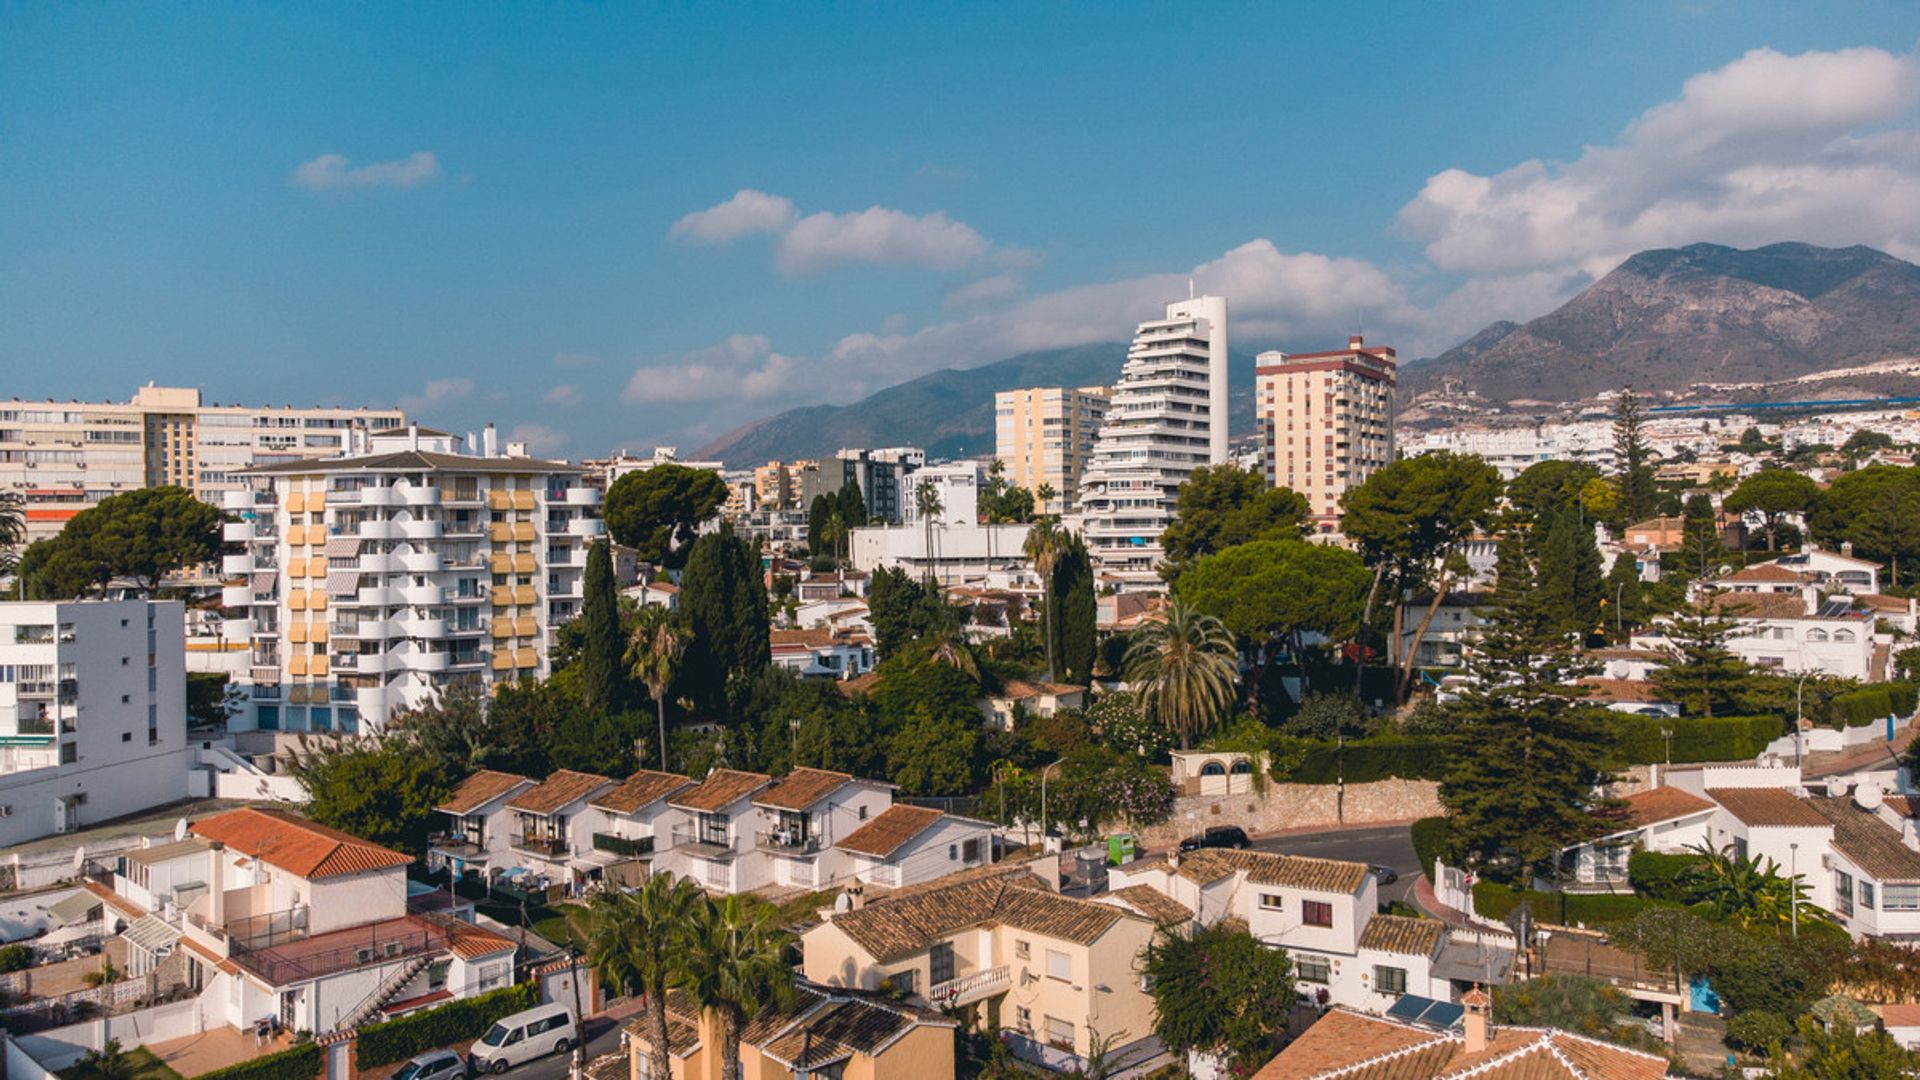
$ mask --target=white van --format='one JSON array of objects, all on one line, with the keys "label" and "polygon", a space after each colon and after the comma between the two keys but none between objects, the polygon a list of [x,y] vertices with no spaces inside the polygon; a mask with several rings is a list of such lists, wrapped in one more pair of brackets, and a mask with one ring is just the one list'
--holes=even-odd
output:
[{"label": "white van", "polygon": [[574,1045],[576,1021],[573,1011],[564,1005],[554,1004],[541,1006],[504,1017],[471,1045],[468,1064],[472,1073],[498,1073],[550,1053],[567,1053]]}]

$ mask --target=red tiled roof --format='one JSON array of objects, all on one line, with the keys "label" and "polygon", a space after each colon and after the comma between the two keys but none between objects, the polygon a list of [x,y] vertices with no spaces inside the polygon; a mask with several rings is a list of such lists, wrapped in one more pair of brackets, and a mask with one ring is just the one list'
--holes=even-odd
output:
[{"label": "red tiled roof", "polygon": [[837,681],[836,687],[843,695],[850,697],[869,692],[878,682],[880,678],[877,672],[870,671],[855,678]]},{"label": "red tiled roof", "polygon": [[896,803],[849,834],[833,846],[840,849],[880,858],[890,857],[900,847],[930,828],[944,816],[940,810]]},{"label": "red tiled roof", "polygon": [[413,862],[412,857],[285,812],[245,807],[205,818],[191,825],[192,834],[220,842],[242,855],[251,856],[306,879],[313,880],[403,865]]},{"label": "red tiled roof", "polygon": [[1637,792],[1623,799],[1626,820],[1637,828],[1714,809],[1714,804],[1679,788],[1661,787]]},{"label": "red tiled roof", "polygon": [[492,770],[482,770],[466,777],[437,809],[450,814],[463,815],[474,812],[487,803],[524,786],[532,786],[535,782],[528,777]]},{"label": "red tiled roof", "polygon": [[1254,1080],[1303,1080],[1338,1077],[1344,1080],[1436,1080],[1472,1077],[1481,1080],[1655,1080],[1669,1076],[1667,1059],[1554,1029],[1493,1025],[1484,1050],[1468,1052],[1462,1032],[1432,1030],[1337,1008],[1328,1013],[1254,1074]]},{"label": "red tiled roof", "polygon": [[1751,827],[1830,827],[1828,819],[1790,792],[1779,788],[1757,788],[1753,789],[1709,789],[1706,794],[1741,822]]},{"label": "red tiled roof", "polygon": [[803,811],[853,780],[851,774],[805,767],[795,769],[769,788],[754,798],[753,804],[780,810]]},{"label": "red tiled roof", "polygon": [[1047,695],[1062,696],[1082,692],[1087,688],[1078,685],[1014,679],[1004,681],[1002,685],[1002,693],[991,696],[1011,700],[1022,700]]},{"label": "red tiled roof", "polygon": [[718,812],[742,798],[757,792],[772,783],[771,777],[762,774],[717,768],[703,781],[693,788],[683,790],[670,798],[669,805],[697,811]]},{"label": "red tiled roof", "polygon": [[1743,583],[1749,582],[1764,583],[1772,582],[1783,583],[1797,583],[1806,580],[1808,575],[1802,572],[1793,570],[1775,563],[1761,563],[1738,571],[1718,580],[1724,583],[1728,582]]},{"label": "red tiled roof", "polygon": [[684,775],[648,770],[639,770],[613,788],[591,799],[590,806],[624,814],[634,813],[657,801],[693,785],[694,781]]},{"label": "red tiled roof", "polygon": [[563,769],[553,773],[538,785],[515,796],[507,805],[511,809],[542,815],[550,815],[583,798],[597,793],[613,785],[614,781],[606,776]]}]

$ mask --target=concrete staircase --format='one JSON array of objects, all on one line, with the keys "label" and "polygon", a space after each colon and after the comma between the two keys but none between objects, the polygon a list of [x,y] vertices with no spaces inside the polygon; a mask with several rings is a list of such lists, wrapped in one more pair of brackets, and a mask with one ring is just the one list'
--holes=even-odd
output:
[{"label": "concrete staircase", "polygon": [[366,1025],[378,1017],[381,1009],[388,1003],[422,970],[434,959],[433,953],[410,957],[382,982],[341,1025],[341,1030],[354,1030]]}]

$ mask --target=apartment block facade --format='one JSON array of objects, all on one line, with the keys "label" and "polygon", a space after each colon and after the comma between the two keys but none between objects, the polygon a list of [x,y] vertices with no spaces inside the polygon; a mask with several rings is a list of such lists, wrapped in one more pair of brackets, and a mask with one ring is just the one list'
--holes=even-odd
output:
[{"label": "apartment block facade", "polygon": [[1279,351],[1262,352],[1256,359],[1256,412],[1262,431],[1266,474],[1271,484],[1288,487],[1304,496],[1319,532],[1337,530],[1341,497],[1394,459],[1394,391],[1398,376],[1394,349],[1368,345],[1356,334],[1344,350],[1290,355]]},{"label": "apartment block facade", "polygon": [[1156,568],[1163,554],[1158,538],[1175,514],[1178,488],[1196,468],[1227,460],[1227,299],[1205,296],[1167,304],[1166,318],[1139,324],[1081,484],[1079,496],[1083,535],[1102,571],[1126,583],[1151,587],[1158,584]]},{"label": "apartment block facade", "polygon": [[73,830],[185,797],[195,755],[186,738],[183,602],[137,600],[0,603],[0,847]]},{"label": "apartment block facade", "polygon": [[1051,488],[1055,495],[1038,507],[1042,512],[1059,515],[1073,512],[1084,473],[1092,461],[1095,442],[1104,421],[1113,392],[1111,388],[1098,386],[1077,388],[1039,387],[1002,391],[996,394],[996,458],[1004,464],[1008,483],[1038,493],[1043,486]]},{"label": "apartment block facade", "polygon": [[232,615],[226,638],[249,638],[248,707],[230,723],[235,730],[342,731],[376,730],[395,710],[417,706],[453,686],[483,689],[495,682],[548,675],[553,630],[579,613],[587,547],[604,533],[601,490],[585,483],[577,467],[528,457],[518,444],[498,451],[489,427],[476,454],[465,452],[457,436],[417,427],[373,433],[365,454],[256,468],[250,489],[228,493],[224,507],[242,520],[226,525],[226,540],[245,549],[224,559],[223,607]]},{"label": "apartment block facade", "polygon": [[355,435],[405,425],[405,414],[400,409],[259,407],[205,403],[199,389],[142,386],[128,402],[0,402],[0,491],[19,491],[25,500],[30,541],[56,534],[72,516],[112,495],[149,486],[179,486],[216,505],[226,492],[246,489],[245,470],[257,466],[339,455],[350,450]]}]

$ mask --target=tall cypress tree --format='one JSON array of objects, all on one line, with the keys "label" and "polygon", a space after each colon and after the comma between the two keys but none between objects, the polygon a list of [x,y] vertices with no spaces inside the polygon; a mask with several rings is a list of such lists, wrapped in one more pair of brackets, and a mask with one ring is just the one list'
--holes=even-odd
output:
[{"label": "tall cypress tree", "polygon": [[1539,545],[1534,586],[1534,603],[1538,618],[1537,628],[1552,634],[1563,635],[1578,625],[1580,620],[1576,587],[1576,572],[1579,559],[1574,528],[1568,514],[1554,514]]},{"label": "tall cypress tree", "polygon": [[726,683],[733,674],[755,677],[770,664],[768,603],[763,583],[764,578],[755,549],[737,538],[725,523],[718,531],[704,536],[694,544],[681,580],[680,602],[693,635],[684,656],[684,685],[696,700],[711,708],[724,703]]},{"label": "tall cypress tree", "polygon": [[618,702],[622,685],[621,658],[624,650],[618,612],[618,603],[608,541],[601,538],[590,547],[584,572],[582,617],[584,629],[581,657],[581,684],[583,701],[590,709],[609,710]]},{"label": "tall cypress tree", "polygon": [[1605,586],[1602,571],[1602,559],[1591,523],[1576,509],[1563,510],[1562,516],[1573,516],[1573,589],[1575,624],[1568,628],[1584,638],[1598,632]]},{"label": "tall cypress tree", "polygon": [[1645,417],[1644,406],[1630,389],[1623,389],[1616,405],[1613,431],[1616,473],[1620,494],[1618,511],[1623,525],[1645,520],[1653,514],[1658,503],[1654,466],[1643,428]]},{"label": "tall cypress tree", "polygon": [[1083,685],[1089,683],[1097,648],[1096,632],[1097,610],[1092,566],[1084,541],[1076,534],[1069,535],[1054,571],[1053,595],[1059,605],[1058,624],[1055,630],[1059,649],[1060,675],[1066,682]]}]

